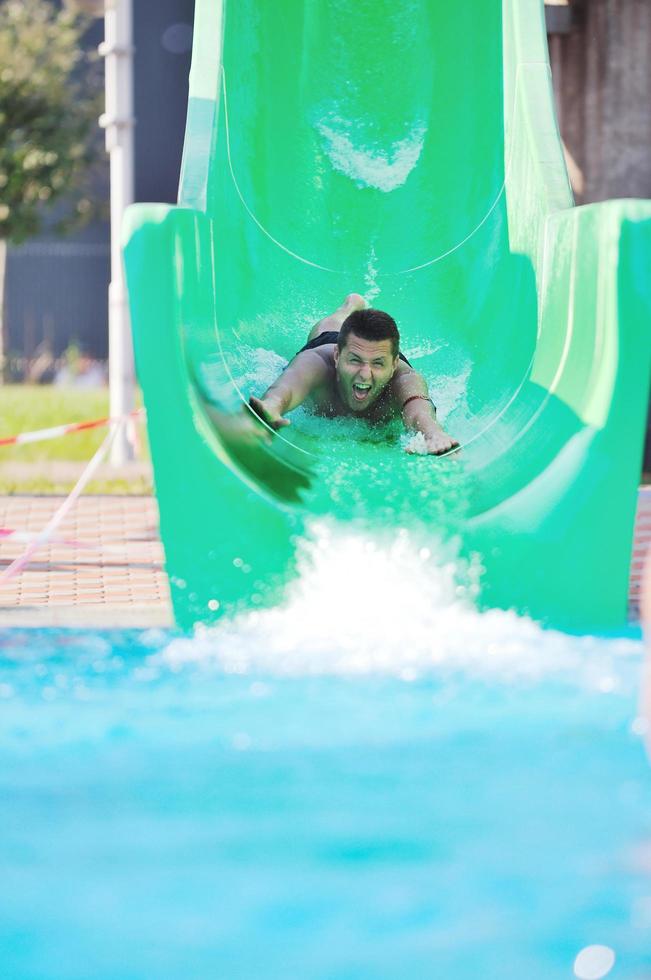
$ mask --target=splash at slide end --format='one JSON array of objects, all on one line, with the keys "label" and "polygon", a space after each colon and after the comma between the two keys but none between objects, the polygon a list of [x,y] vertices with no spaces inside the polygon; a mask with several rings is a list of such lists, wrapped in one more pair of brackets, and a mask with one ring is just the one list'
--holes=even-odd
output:
[{"label": "splash at slide end", "polygon": [[[178,206],[137,205],[125,217],[125,255],[138,369],[144,393],[166,559],[177,622],[183,628],[216,620],[224,611],[278,602],[323,526],[338,525],[376,542],[407,534],[420,555],[453,556],[462,577],[479,573],[479,605],[518,609],[552,625],[579,630],[618,628],[625,622],[628,575],[648,391],[651,308],[651,202],[625,200],[574,208],[554,115],[541,2],[531,0],[487,0],[474,4],[444,4],[434,0],[197,0],[185,146]],[[401,328],[403,350],[430,383],[445,425],[464,445],[461,456],[442,459],[406,455],[399,431],[370,432],[362,422],[318,422],[299,410],[291,426],[264,448],[241,444],[235,423],[249,394],[261,392],[304,341],[309,328],[353,290],[393,315]],[[361,583],[366,573],[363,548],[353,570]]]}]

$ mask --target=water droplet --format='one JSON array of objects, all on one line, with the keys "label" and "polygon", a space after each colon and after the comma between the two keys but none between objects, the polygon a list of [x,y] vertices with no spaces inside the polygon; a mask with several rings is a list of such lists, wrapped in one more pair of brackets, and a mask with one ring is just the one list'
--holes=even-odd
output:
[{"label": "water droplet", "polygon": [[574,975],[581,980],[600,980],[610,972],[615,962],[615,953],[610,947],[596,944],[588,946],[582,949],[577,956],[574,963]]}]

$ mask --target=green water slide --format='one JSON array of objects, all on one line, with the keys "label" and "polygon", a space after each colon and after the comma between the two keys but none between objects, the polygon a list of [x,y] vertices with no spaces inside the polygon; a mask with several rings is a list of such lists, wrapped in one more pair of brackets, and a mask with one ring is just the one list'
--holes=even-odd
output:
[{"label": "green water slide", "polygon": [[[407,533],[423,553],[456,558],[459,569],[480,569],[478,604],[526,612],[550,624],[578,630],[615,628],[625,623],[629,564],[648,394],[651,293],[651,202],[627,200],[574,208],[554,115],[542,6],[537,0],[282,0],[197,0],[187,125],[178,206],[138,205],[128,210],[124,227],[125,257],[139,377],[144,391],[163,539],[177,624],[212,623],[227,610],[276,603],[296,574],[306,545],[325,523],[379,539]],[[299,408],[290,427],[262,445],[243,442],[237,428],[250,393],[260,393],[304,341],[310,327],[353,290],[397,318],[404,352],[428,380],[444,424],[463,444],[460,455],[441,458],[407,455],[400,430],[371,430],[364,422],[315,420]]]}]

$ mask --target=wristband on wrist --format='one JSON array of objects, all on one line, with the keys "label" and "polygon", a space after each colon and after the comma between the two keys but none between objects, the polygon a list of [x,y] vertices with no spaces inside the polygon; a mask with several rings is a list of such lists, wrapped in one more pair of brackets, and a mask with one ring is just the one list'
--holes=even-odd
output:
[{"label": "wristband on wrist", "polygon": [[424,395],[417,394],[409,397],[405,400],[402,406],[402,411],[404,411],[405,407],[411,402],[415,400],[424,400],[428,402],[432,405],[432,407],[436,412],[436,407],[432,401],[428,396]]}]

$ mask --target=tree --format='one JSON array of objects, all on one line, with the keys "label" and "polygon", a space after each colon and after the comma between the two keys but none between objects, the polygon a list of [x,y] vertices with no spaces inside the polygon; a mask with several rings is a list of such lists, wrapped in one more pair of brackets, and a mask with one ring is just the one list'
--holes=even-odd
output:
[{"label": "tree", "polygon": [[67,4],[62,8],[49,0],[0,0],[0,380],[5,359],[4,288],[7,243],[18,244],[41,231],[48,219],[48,211],[55,203],[59,204],[55,230],[64,231],[88,219],[93,209],[87,193],[87,183],[91,165],[98,155],[97,123],[101,79],[88,70],[93,56],[82,50],[81,41],[91,17],[81,11],[79,5]]}]

